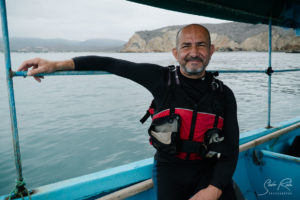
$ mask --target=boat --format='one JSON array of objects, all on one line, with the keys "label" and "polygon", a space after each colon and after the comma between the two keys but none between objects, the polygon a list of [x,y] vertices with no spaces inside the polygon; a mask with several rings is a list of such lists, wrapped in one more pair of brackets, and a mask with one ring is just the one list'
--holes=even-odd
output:
[{"label": "boat", "polygon": [[[240,199],[257,200],[300,199],[300,157],[290,152],[292,148],[300,146],[296,144],[300,136],[300,116],[271,126],[270,120],[271,78],[273,73],[300,71],[299,69],[273,70],[271,63],[271,42],[272,25],[276,25],[295,29],[298,35],[300,30],[300,3],[296,0],[287,1],[281,0],[247,0],[242,2],[233,0],[223,1],[215,0],[132,0],[131,1],[151,6],[188,13],[223,19],[248,23],[258,23],[269,24],[269,67],[265,70],[218,71],[221,73],[267,73],[269,80],[269,90],[268,123],[266,127],[242,133],[240,139],[240,152],[237,167],[233,177]],[[15,72],[11,71],[10,55],[5,0],[0,0],[3,36],[5,51],[6,69],[12,127],[17,174],[18,178],[15,191],[11,194],[0,196],[0,200],[11,199],[87,199],[98,199],[102,200],[123,199],[134,200],[139,199],[146,200],[155,199],[153,184],[151,179],[152,173],[153,158],[151,158],[86,175],[43,186],[33,189],[27,189],[23,183],[22,168],[20,157],[20,148],[18,142],[18,133],[12,81],[13,77],[26,76],[26,72]],[[100,74],[104,72],[74,72],[57,72],[50,74],[40,74],[43,75],[73,75]]]}]

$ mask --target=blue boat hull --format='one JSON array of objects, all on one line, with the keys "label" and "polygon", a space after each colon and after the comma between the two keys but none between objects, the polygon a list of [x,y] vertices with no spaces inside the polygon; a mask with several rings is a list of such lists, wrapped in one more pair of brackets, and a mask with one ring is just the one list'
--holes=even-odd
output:
[{"label": "blue boat hull", "polygon": [[[293,200],[300,199],[300,172],[299,174],[300,166],[300,158],[298,157],[290,156],[286,154],[291,144],[295,137],[300,135],[300,130],[299,128],[283,135],[243,152],[240,152],[237,167],[233,178],[239,186],[242,192],[247,199],[268,200],[270,199],[275,200]],[[240,142],[242,144],[249,140],[254,139],[263,135],[270,134],[268,130],[257,130],[245,134],[249,134],[241,138]],[[280,124],[277,129],[281,129],[299,122],[299,118]]]},{"label": "blue boat hull", "polygon": [[[300,172],[300,158],[286,155],[285,153],[295,137],[300,135],[300,127],[285,134],[251,148],[244,151],[240,152],[237,167],[233,177],[240,189],[246,199],[251,200],[266,200],[270,199],[274,200],[278,199],[295,200],[300,198]],[[96,199],[121,189],[151,178],[152,174],[152,169],[153,159],[151,158],[114,168],[83,176],[48,185],[34,189],[34,193],[30,198],[34,200],[47,199]],[[259,129],[241,134],[240,146],[246,143],[270,134],[276,131],[300,122],[300,117],[280,124],[276,128],[270,129]],[[152,188],[125,199],[133,200],[140,199],[146,200],[155,199],[154,190]],[[6,196],[1,196],[0,200],[4,200]]]}]

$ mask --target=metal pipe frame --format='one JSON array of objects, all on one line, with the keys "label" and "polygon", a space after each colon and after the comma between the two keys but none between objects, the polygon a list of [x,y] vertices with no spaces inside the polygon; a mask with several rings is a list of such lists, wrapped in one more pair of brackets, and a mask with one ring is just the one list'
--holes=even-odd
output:
[{"label": "metal pipe frame", "polygon": [[5,57],[6,73],[7,86],[8,90],[9,106],[11,122],[12,135],[13,141],[14,154],[15,158],[15,163],[17,175],[17,181],[23,181],[22,168],[19,141],[18,131],[17,120],[15,102],[13,84],[11,65],[10,49],[9,42],[9,37],[7,21],[6,5],[5,0],[0,0],[1,17],[2,25],[2,31]]},{"label": "metal pipe frame", "polygon": [[272,67],[271,59],[272,57],[272,20],[270,17],[269,22],[269,39],[268,56],[269,54],[268,61],[268,68],[271,73],[268,73],[268,115],[267,128],[271,128],[271,85]]},{"label": "metal pipe frame", "polygon": [[[64,75],[62,76],[71,75],[107,75],[112,73],[101,71],[56,71],[58,72],[48,73],[38,74],[35,76],[57,76]],[[208,70],[209,72],[228,73],[266,73],[266,70]],[[27,72],[25,71],[13,71],[12,74],[13,77],[25,77],[27,76]],[[300,69],[285,69],[281,70],[276,70],[272,71],[275,73],[290,72],[296,71],[300,71]]]}]

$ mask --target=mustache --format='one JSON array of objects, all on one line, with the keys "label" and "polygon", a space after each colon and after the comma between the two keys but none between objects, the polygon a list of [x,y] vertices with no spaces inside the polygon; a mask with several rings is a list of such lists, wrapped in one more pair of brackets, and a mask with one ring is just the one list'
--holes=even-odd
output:
[{"label": "mustache", "polygon": [[204,61],[201,57],[197,56],[195,57],[188,57],[184,59],[186,62],[191,61],[198,61],[203,62]]}]

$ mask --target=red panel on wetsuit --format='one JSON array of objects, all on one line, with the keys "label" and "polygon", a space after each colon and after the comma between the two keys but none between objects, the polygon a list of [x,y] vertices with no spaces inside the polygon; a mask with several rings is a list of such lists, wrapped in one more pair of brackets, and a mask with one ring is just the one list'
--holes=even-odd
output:
[{"label": "red panel on wetsuit", "polygon": [[192,110],[184,109],[180,109],[176,108],[175,110],[175,114],[177,114],[181,116],[180,133],[180,138],[184,140],[188,140],[189,139],[189,135],[190,131],[192,118],[193,114],[193,112]]},{"label": "red panel on wetsuit", "polygon": [[[193,136],[193,141],[202,142],[203,142],[204,138],[204,135],[207,130],[213,128],[215,120],[215,116],[214,114],[204,113],[198,112],[197,115],[195,128]],[[193,113],[193,111],[192,110],[177,108],[175,110],[175,114],[177,114],[181,116],[180,132],[180,138],[184,140],[189,140],[190,131]],[[169,109],[161,112],[157,114],[152,118],[154,119],[164,117],[170,115],[170,111]],[[189,159],[189,160],[193,160],[200,159],[202,157],[195,153],[191,153]],[[223,125],[223,118],[219,117],[217,128],[222,129]],[[186,159],[187,153],[181,152],[176,156],[182,159]]]},{"label": "red panel on wetsuit", "polygon": [[[202,142],[203,142],[204,138],[204,135],[206,131],[214,127],[215,117],[217,117],[213,114],[203,113],[198,113],[197,116],[195,129],[193,139],[193,141]],[[218,121],[217,128],[221,129],[222,131],[223,123],[223,119],[220,117]]]},{"label": "red panel on wetsuit", "polygon": [[157,118],[165,117],[166,116],[170,115],[170,110],[168,109],[169,110],[165,110],[158,113],[153,116],[152,121],[156,119]]}]

